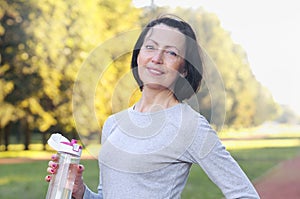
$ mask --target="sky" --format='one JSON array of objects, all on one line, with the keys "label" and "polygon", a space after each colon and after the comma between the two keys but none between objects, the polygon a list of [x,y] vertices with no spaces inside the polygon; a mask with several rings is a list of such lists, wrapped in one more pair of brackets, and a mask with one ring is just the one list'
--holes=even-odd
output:
[{"label": "sky", "polygon": [[[300,11],[300,4],[295,0],[276,1],[272,0],[214,0],[177,0],[153,0],[157,6],[169,6],[174,7],[178,6],[185,7],[203,7],[206,11],[214,13],[218,16],[222,27],[231,34],[233,41],[241,46],[246,51],[252,71],[258,81],[264,86],[269,89],[277,103],[287,105],[300,115]],[[138,6],[146,5],[150,5],[151,0],[133,0],[134,4]]]}]

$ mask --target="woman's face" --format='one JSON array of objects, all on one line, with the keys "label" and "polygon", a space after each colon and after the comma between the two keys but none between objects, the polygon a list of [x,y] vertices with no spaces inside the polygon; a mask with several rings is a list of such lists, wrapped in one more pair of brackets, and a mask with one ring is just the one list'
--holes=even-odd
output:
[{"label": "woman's face", "polygon": [[137,59],[138,67],[138,72],[139,76],[143,83],[143,86],[152,88],[161,89],[165,89],[165,88],[173,90],[175,83],[177,79],[180,74],[184,75],[184,66],[185,42],[185,36],[177,29],[163,24],[159,24],[150,29],[144,40],[144,42],[141,48]]}]

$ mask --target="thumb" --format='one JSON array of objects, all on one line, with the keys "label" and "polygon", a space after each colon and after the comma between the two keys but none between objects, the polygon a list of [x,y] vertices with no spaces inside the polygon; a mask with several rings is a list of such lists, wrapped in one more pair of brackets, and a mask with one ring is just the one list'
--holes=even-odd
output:
[{"label": "thumb", "polygon": [[78,165],[78,169],[77,170],[78,174],[82,174],[85,169],[83,165],[79,164],[81,165]]},{"label": "thumb", "polygon": [[83,182],[83,178],[82,174],[84,170],[85,169],[83,165],[78,165],[77,169],[77,173],[74,184],[72,195],[75,198],[83,198],[84,193],[85,191],[85,187]]}]

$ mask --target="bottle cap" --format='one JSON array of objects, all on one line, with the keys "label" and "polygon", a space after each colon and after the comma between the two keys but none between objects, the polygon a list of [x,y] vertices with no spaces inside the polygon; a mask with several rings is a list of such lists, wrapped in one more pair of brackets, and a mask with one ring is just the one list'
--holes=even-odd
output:
[{"label": "bottle cap", "polygon": [[82,146],[81,146],[77,144],[77,140],[73,139],[72,138],[71,142],[66,138],[60,134],[58,133],[56,133],[51,135],[47,142],[53,149],[59,152],[63,152],[67,153],[80,157],[81,155],[82,150]]}]

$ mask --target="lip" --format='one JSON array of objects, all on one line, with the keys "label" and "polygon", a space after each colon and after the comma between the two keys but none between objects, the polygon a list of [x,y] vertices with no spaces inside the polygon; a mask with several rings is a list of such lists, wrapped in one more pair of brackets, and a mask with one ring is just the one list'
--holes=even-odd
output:
[{"label": "lip", "polygon": [[165,73],[161,70],[153,67],[146,67],[147,71],[151,74],[157,76],[163,75]]}]

